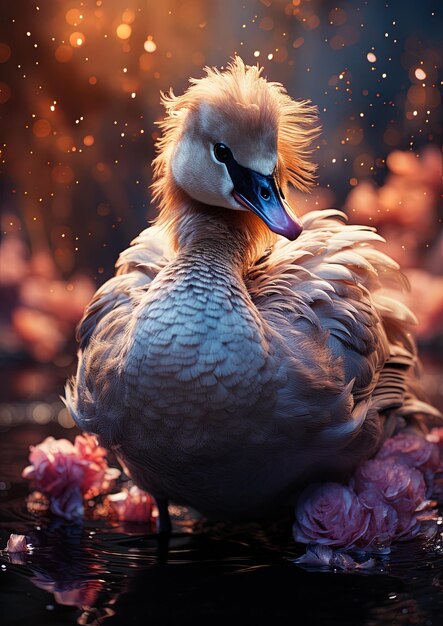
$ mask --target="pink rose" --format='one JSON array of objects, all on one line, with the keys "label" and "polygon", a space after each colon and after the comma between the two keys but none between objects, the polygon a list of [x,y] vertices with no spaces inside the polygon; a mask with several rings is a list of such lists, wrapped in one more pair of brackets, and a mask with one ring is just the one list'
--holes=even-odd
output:
[{"label": "pink rose", "polygon": [[31,465],[24,469],[22,476],[32,480],[37,489],[49,497],[51,510],[55,513],[70,521],[83,516],[83,507],[82,498],[78,496],[85,473],[85,464],[79,456],[77,449],[66,439],[55,440],[53,437],[49,437],[36,446],[31,446],[31,452],[29,458]]},{"label": "pink rose", "polygon": [[31,465],[24,469],[22,476],[33,481],[36,488],[49,498],[52,512],[68,520],[79,519],[83,514],[83,499],[87,499],[108,491],[120,473],[118,469],[109,468],[105,458],[106,451],[98,445],[96,437],[87,434],[77,436],[74,445],[66,439],[57,440],[52,437],[48,437],[41,443],[36,446],[31,446],[31,452],[29,458]]},{"label": "pink rose", "polygon": [[120,492],[116,494],[111,494],[106,498],[111,507],[116,513],[119,520],[122,521],[144,523],[150,523],[153,509],[153,497],[148,493],[141,490],[136,486],[133,486],[129,489],[125,488]]},{"label": "pink rose", "polygon": [[438,446],[422,437],[417,435],[405,433],[401,433],[385,441],[382,447],[376,456],[377,459],[383,460],[389,458],[393,458],[397,461],[405,464],[409,467],[419,468],[423,472],[426,470],[436,471],[439,467],[440,463],[440,455]]},{"label": "pink rose", "polygon": [[29,540],[27,536],[19,534],[11,534],[7,542],[6,551],[11,554],[15,553],[28,552],[28,546]]},{"label": "pink rose", "polygon": [[85,499],[89,499],[98,495],[109,491],[120,474],[120,470],[113,468],[109,468],[106,458],[106,449],[100,446],[96,437],[87,433],[76,436],[74,446],[77,450],[79,456],[84,462],[84,474],[81,486],[81,490]]},{"label": "pink rose", "polygon": [[336,483],[327,483],[320,485],[314,485],[306,489],[301,495],[296,507],[296,520],[293,527],[294,540],[304,543],[317,543],[348,548],[355,544],[366,532],[370,521],[370,512],[363,507],[353,490],[343,485]]},{"label": "pink rose", "polygon": [[369,488],[378,490],[389,503],[396,502],[401,499],[405,499],[409,501],[411,506],[414,510],[424,500],[426,500],[426,487],[422,473],[416,469],[397,462],[393,458],[388,458],[383,460],[376,458],[361,464],[356,471],[353,480],[353,485],[357,494]]},{"label": "pink rose", "polygon": [[368,527],[365,533],[358,541],[358,546],[367,549],[378,549],[388,547],[395,537],[397,532],[399,519],[395,508],[386,502],[379,492],[370,488],[358,494],[359,500],[362,505],[370,514],[370,518]]},{"label": "pink rose", "polygon": [[98,441],[96,436],[89,433],[83,433],[76,436],[75,439],[74,445],[80,455],[83,459],[95,462],[97,465],[107,467],[107,463],[106,456],[107,452],[105,448],[99,445]]},{"label": "pink rose", "polygon": [[368,489],[379,493],[386,503],[396,510],[398,521],[396,532],[396,537],[410,538],[419,532],[419,525],[415,512],[426,500],[426,486],[422,473],[416,469],[397,462],[391,458],[381,460],[376,458],[365,462],[358,468],[354,476],[353,484],[357,494],[361,494]]},{"label": "pink rose", "polygon": [[83,500],[80,488],[78,485],[72,485],[64,491],[63,491],[61,495],[50,499],[50,508],[53,513],[69,521],[82,518],[84,510],[83,504]]},{"label": "pink rose", "polygon": [[25,478],[31,479],[39,490],[46,494],[57,497],[61,495],[69,486],[77,485],[82,481],[84,474],[84,467],[78,455],[78,451],[68,440],[64,439],[56,440],[52,437],[48,437],[41,443],[36,446],[31,446],[31,452],[29,458],[31,465],[25,468],[22,475]]}]

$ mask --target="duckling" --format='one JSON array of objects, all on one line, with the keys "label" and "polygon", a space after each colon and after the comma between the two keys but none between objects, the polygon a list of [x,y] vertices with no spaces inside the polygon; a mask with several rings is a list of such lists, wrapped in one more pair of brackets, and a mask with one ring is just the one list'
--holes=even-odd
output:
[{"label": "duckling", "polygon": [[346,215],[336,210],[313,211],[299,219],[284,197],[289,184],[306,191],[315,180],[310,145],[319,132],[315,108],[307,101],[293,101],[280,83],[266,81],[259,67],[245,65],[237,56],[224,71],[207,68],[205,77],[193,80],[184,95],[162,94],[166,113],[154,168],[153,192],[160,209],[156,224],[145,229],[119,257],[116,274],[97,291],[79,326],[79,357],[77,374],[66,388],[66,403],[79,428],[96,433],[103,445],[115,451],[135,483],[158,499],[162,529],[168,529],[167,501],[191,506],[209,518],[252,519],[294,502],[300,487],[320,477],[339,478],[352,471],[359,462],[374,455],[386,437],[402,426],[424,422],[423,415],[438,415],[417,393],[415,342],[409,330],[415,316],[394,295],[404,282],[397,263],[372,245],[383,240],[372,227],[346,224]]}]

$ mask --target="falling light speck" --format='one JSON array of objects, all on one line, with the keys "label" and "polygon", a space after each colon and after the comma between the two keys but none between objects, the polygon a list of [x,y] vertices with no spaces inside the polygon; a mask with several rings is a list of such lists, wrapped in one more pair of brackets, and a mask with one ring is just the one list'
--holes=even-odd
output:
[{"label": "falling light speck", "polygon": [[134,99],[136,96],[136,92],[132,92],[131,94],[131,98]]},{"label": "falling light speck", "polygon": [[415,77],[419,80],[424,80],[427,76],[425,72],[422,68],[416,68],[415,73]]},{"label": "falling light speck", "polygon": [[260,56],[260,51],[256,50],[255,52],[254,50],[254,57],[256,57],[256,58]]},{"label": "falling light speck", "polygon": [[273,59],[273,55],[271,52],[269,55],[268,53],[268,57],[267,55],[268,60],[272,60]]},{"label": "falling light speck", "polygon": [[374,53],[370,52],[367,55],[367,60],[371,63],[377,62],[376,61],[376,55]]}]

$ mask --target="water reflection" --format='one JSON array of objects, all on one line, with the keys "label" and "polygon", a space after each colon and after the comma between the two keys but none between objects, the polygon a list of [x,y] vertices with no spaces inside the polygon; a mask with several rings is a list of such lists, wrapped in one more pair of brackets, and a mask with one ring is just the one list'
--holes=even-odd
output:
[{"label": "water reflection", "polygon": [[[245,624],[260,623],[269,620],[279,624],[291,617],[309,616],[309,624],[327,624],[377,626],[396,624],[435,624],[434,618],[443,607],[440,587],[443,564],[441,544],[437,544],[432,552],[415,542],[400,546],[372,572],[363,574],[306,572],[292,564],[299,551],[290,539],[290,520],[244,525],[195,523],[194,532],[189,533],[190,513],[185,510],[175,518],[175,530],[169,543],[139,529],[124,529],[106,522],[88,521],[85,526],[48,523],[44,520],[31,517],[21,509],[16,516],[16,525],[26,529],[34,549],[31,553],[4,557],[7,588],[12,576],[16,577],[15,588],[26,589],[29,581],[39,590],[46,592],[43,604],[38,593],[31,593],[29,599],[38,623],[45,623],[45,612],[50,611],[67,624],[110,625],[127,624],[130,615],[132,624],[165,624],[207,621],[212,624],[231,622]],[[0,529],[4,545],[12,519]],[[11,604],[11,622],[17,608]]]}]

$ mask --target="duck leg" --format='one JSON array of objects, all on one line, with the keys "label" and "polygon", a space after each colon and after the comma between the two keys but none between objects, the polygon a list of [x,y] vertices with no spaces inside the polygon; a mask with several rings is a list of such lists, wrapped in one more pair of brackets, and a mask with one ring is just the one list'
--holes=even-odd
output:
[{"label": "duck leg", "polygon": [[158,509],[159,515],[157,522],[157,530],[158,534],[170,534],[172,530],[172,526],[170,517],[168,509],[168,500],[164,498],[155,498],[156,504]]}]

